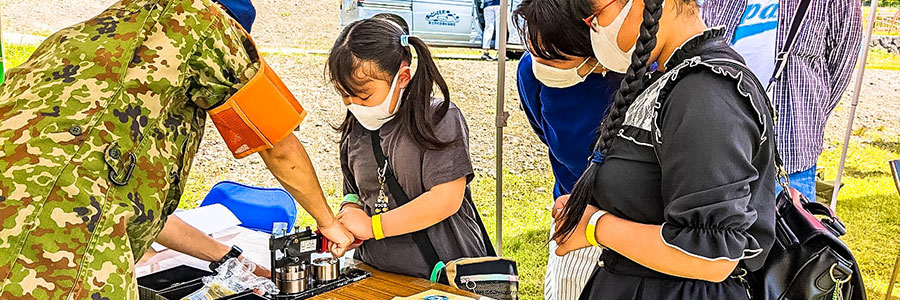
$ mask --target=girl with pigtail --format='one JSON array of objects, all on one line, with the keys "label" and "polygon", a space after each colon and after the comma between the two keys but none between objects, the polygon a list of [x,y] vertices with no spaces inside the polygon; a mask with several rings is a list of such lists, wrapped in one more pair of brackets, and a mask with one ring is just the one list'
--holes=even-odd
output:
[{"label": "girl with pigtail", "polygon": [[[482,233],[468,186],[474,175],[468,147],[468,128],[462,113],[450,100],[449,90],[435,63],[427,46],[421,39],[409,35],[408,25],[401,17],[391,14],[381,14],[349,24],[343,29],[329,54],[326,73],[348,110],[345,119],[338,129],[341,133],[340,153],[345,198],[337,218],[357,239],[364,241],[355,253],[355,258],[384,271],[430,279],[437,262],[446,262],[463,257],[483,257],[490,246]],[[412,49],[418,54],[415,73],[411,69]],[[432,98],[435,85],[439,88],[441,98]],[[424,244],[434,250],[428,251],[419,248]]]},{"label": "girl with pigtail", "polygon": [[[605,68],[626,75],[599,130],[590,165],[576,184],[571,195],[560,199],[556,207],[561,210],[554,238],[559,245],[557,255],[592,246],[605,248],[598,264],[580,299],[748,299],[748,292],[744,275],[761,267],[774,240],[774,187],[775,177],[773,120],[760,84],[722,37],[722,28],[706,28],[700,17],[696,0],[568,0],[573,1],[591,1],[595,12],[586,18],[584,30],[590,30],[594,55]],[[655,64],[658,70],[650,73],[650,66]]]}]

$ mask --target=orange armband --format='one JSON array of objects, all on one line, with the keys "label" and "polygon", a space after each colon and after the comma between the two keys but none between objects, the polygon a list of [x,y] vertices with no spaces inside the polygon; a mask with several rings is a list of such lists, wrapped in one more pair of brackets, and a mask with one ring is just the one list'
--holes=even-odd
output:
[{"label": "orange armband", "polygon": [[242,158],[257,152],[271,148],[290,134],[298,126],[305,116],[306,112],[281,80],[262,58],[260,58],[260,68],[256,75],[242,88],[223,104],[209,111],[212,120],[235,158]]}]

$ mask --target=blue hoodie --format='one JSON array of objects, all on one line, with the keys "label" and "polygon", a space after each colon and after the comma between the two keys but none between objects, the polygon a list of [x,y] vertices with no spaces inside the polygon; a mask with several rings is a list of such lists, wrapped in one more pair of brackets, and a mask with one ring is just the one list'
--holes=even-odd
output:
[{"label": "blue hoodie", "polygon": [[532,58],[530,53],[526,53],[519,62],[517,75],[518,89],[522,106],[533,129],[541,140],[548,146],[551,166],[556,182],[554,188],[554,198],[570,193],[575,183],[586,168],[598,128],[624,76],[610,71],[606,76],[595,73],[589,74],[585,81],[568,88],[553,88],[543,85],[534,75],[532,69]]}]

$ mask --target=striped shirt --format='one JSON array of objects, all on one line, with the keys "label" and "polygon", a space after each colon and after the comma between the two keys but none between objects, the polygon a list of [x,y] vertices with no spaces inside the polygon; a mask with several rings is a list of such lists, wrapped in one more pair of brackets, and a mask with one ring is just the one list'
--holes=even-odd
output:
[{"label": "striped shirt", "polygon": [[[815,166],[822,150],[824,139],[824,129],[828,117],[837,105],[849,83],[861,46],[862,35],[861,20],[861,3],[857,0],[813,0],[793,48],[787,59],[785,72],[775,86],[773,102],[779,117],[775,127],[778,150],[785,162],[786,172],[791,173],[803,171]],[[747,0],[706,0],[702,5],[703,18],[708,27],[723,26],[727,27],[726,40],[733,40],[734,31],[740,23],[747,6]],[[799,0],[782,0],[779,7],[776,51],[780,50],[785,43]]]}]

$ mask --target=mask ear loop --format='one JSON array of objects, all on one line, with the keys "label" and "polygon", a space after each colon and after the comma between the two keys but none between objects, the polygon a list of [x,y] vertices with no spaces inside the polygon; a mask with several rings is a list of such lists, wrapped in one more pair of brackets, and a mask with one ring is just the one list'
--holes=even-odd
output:
[{"label": "mask ear loop", "polygon": [[[586,80],[586,79],[589,75],[595,71],[600,64],[598,60],[587,74],[583,76],[582,77],[579,73],[579,77],[583,78],[582,79],[582,81]],[[576,69],[576,72],[582,68],[591,58],[589,57],[583,61]]]},{"label": "mask ear loop", "polygon": [[576,69],[576,70],[580,70],[590,59],[590,57],[586,58]]},{"label": "mask ear loop", "polygon": [[[590,71],[584,76],[585,78],[595,71],[600,65],[599,59],[594,65]],[[590,59],[589,57],[588,60]],[[605,76],[605,71],[604,74]],[[587,63],[587,60],[586,61]]]},{"label": "mask ear loop", "polygon": [[[393,112],[388,111],[391,115],[395,115],[398,111],[399,113],[400,106],[403,101],[403,94],[405,90],[405,88],[400,88],[399,90],[398,99],[397,103]],[[410,69],[411,72],[411,68],[410,66],[402,67],[401,65],[401,67],[397,72],[391,86],[392,90],[397,86],[394,85],[398,84],[399,76],[400,72],[404,71],[404,69]],[[386,101],[390,101],[390,99],[386,99]],[[389,107],[388,105],[388,109],[389,111]]]}]

